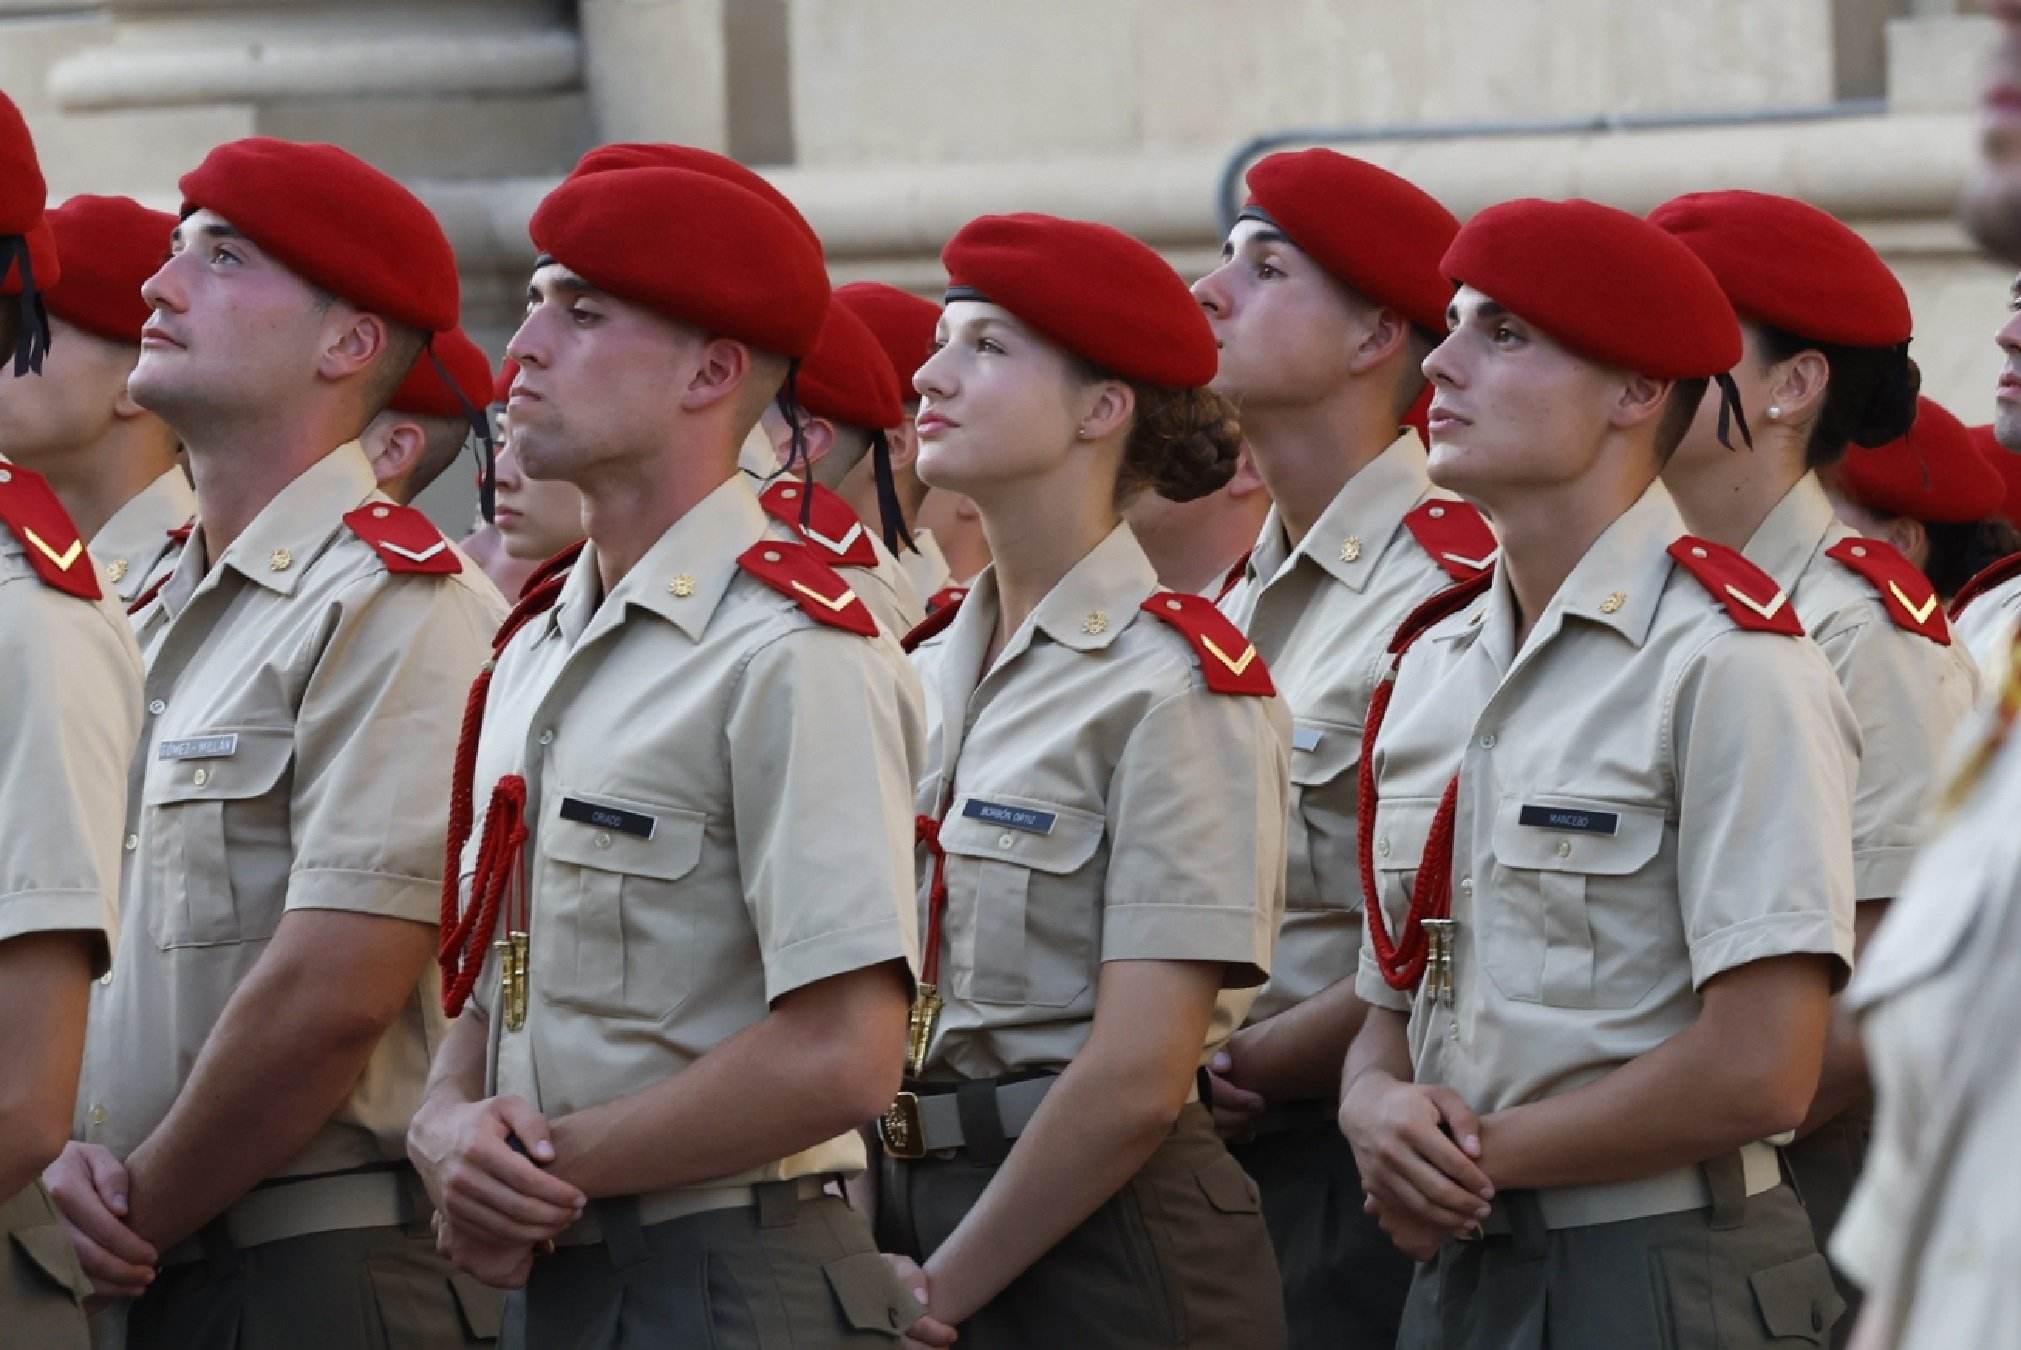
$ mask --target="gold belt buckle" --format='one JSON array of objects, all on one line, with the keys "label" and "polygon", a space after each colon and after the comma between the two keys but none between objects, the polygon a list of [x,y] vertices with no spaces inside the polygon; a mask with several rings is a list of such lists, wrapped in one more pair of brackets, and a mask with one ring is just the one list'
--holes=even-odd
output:
[{"label": "gold belt buckle", "polygon": [[877,1129],[886,1154],[896,1159],[915,1160],[925,1157],[924,1141],[917,1094],[901,1090],[879,1120]]}]

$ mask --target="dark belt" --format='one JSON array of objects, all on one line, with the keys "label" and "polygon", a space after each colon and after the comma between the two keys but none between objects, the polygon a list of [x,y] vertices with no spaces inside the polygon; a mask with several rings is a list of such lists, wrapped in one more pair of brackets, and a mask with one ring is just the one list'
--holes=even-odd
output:
[{"label": "dark belt", "polygon": [[960,1154],[982,1162],[1001,1162],[1008,1154],[1010,1142],[1023,1132],[1058,1078],[1055,1073],[955,1082],[908,1082],[878,1123],[878,1134],[888,1157],[911,1161],[931,1155],[951,1157]]}]

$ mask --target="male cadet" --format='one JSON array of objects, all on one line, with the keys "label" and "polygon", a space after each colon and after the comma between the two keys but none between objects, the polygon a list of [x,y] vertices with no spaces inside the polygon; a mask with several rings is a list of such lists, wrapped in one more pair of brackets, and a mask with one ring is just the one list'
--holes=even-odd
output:
[{"label": "male cadet", "polygon": [[1123,515],[1165,587],[1219,601],[1245,577],[1249,554],[1270,513],[1271,499],[1255,464],[1253,451],[1244,446],[1234,474],[1223,488],[1187,503],[1172,502],[1153,491],[1139,491],[1124,505]]},{"label": "male cadet", "polygon": [[829,292],[818,245],[795,219],[726,176],[644,166],[574,176],[546,197],[529,226],[540,259],[509,355],[521,364],[510,405],[514,447],[529,474],[577,484],[590,537],[573,565],[530,590],[503,631],[494,675],[472,690],[473,736],[460,748],[452,846],[469,836],[460,889],[444,889],[444,999],[457,1010],[408,1145],[440,1207],[442,1249],[491,1284],[525,1287],[508,1302],[508,1332],[526,1346],[889,1346],[920,1311],[877,1254],[866,1222],[824,1191],[824,1179],[864,1168],[859,1126],[879,1113],[899,1085],[914,942],[910,761],[923,750],[919,688],[895,642],[813,548],[783,539],[735,464],[741,442],[820,332]]},{"label": "male cadet", "polygon": [[[901,638],[925,617],[924,603],[893,552],[904,541],[902,515],[896,501],[886,429],[904,418],[898,374],[866,323],[848,306],[832,303],[820,335],[793,382],[791,405],[783,397],[766,409],[760,423],[773,444],[782,473],[759,496],[764,509],[845,576],[886,631]],[[878,508],[863,517],[839,489],[865,474],[875,480],[869,496]]]},{"label": "male cadet", "polygon": [[178,438],[160,417],[137,404],[127,391],[127,380],[140,356],[141,331],[151,311],[140,290],[164,258],[176,218],[121,197],[78,196],[48,214],[63,264],[62,277],[46,291],[52,342],[43,380],[0,381],[0,452],[44,475],[87,540],[103,586],[127,605],[167,573],[195,507],[194,495],[180,462]]},{"label": "male cadet", "polygon": [[[912,546],[897,553],[898,564],[928,609],[936,608],[934,599],[956,582],[945,554],[934,532],[918,525],[919,513],[928,491],[915,472],[920,444],[914,423],[920,401],[911,377],[931,355],[941,307],[928,300],[882,282],[858,282],[836,288],[833,299],[861,317],[885,353],[897,378],[903,411],[896,425],[885,428],[896,508]],[[862,519],[877,520],[882,509],[876,490],[874,464],[864,459],[837,489]]]},{"label": "male cadet", "polygon": [[1458,234],[1441,267],[1458,284],[1447,338],[1424,364],[1433,381],[1430,474],[1492,515],[1503,547],[1495,571],[1424,607],[1397,640],[1409,653],[1369,716],[1360,842],[1370,887],[1358,988],[1372,1006],[1345,1065],[1341,1119],[1384,1227],[1419,1259],[1399,1347],[1736,1347],[1821,1341],[1842,1305],[1769,1139],[1803,1120],[1819,1078],[1832,990],[1852,952],[1851,800],[1858,732],[1838,681],[1773,579],[1731,549],[1690,535],[1657,475],[1697,411],[1708,378],[1727,375],[1743,350],[1733,310],[1705,265],[1678,240],[1638,217],[1587,202],[1517,201],[1482,211]]},{"label": "male cadet", "polygon": [[[1869,1295],[1852,1343],[1860,1350],[1928,1350],[2012,1344],[2021,1321],[2021,1295],[2008,1258],[2021,1240],[2021,1206],[2012,1154],[2021,1119],[2021,1085],[2011,1028],[2021,1021],[2021,984],[2013,957],[2021,939],[2021,762],[2021,655],[2010,623],[2005,644],[1985,665],[1987,697],[1967,725],[1962,761],[1947,791],[1945,829],[1918,862],[1846,997],[1858,1015],[1876,1087],[1876,1125],[1867,1168],[1834,1239],[1833,1256]],[[2021,265],[2021,126],[2015,121],[2021,84],[2021,0],[1995,0],[1987,6],[2005,30],[1983,94],[1981,162],[1965,197],[1965,218],[1982,245]],[[1999,406],[2010,427],[2016,425],[2012,390]]]},{"label": "male cadet", "polygon": [[[1992,563],[1973,577],[1953,599],[1949,611],[1956,635],[1966,644],[1982,668],[1990,669],[2005,660],[2005,638],[2021,621],[2021,552]],[[2021,456],[2021,275],[2017,275],[2010,287],[2007,319],[1994,337],[2005,359],[1997,387],[1993,428],[1994,450]]]},{"label": "male cadet", "polygon": [[183,438],[196,482],[197,524],[166,584],[136,620],[147,662],[146,711],[126,817],[121,939],[110,984],[95,991],[74,1142],[46,1177],[98,1293],[128,1299],[131,1347],[474,1345],[495,1331],[496,1303],[432,1252],[421,1188],[400,1159],[440,1021],[431,980],[450,760],[464,696],[501,609],[494,592],[419,513],[387,501],[356,438],[407,373],[429,336],[456,324],[456,262],[435,218],[401,186],[338,148],[257,138],[221,145],[180,182],[185,208],[167,260],[143,289],[152,310],[129,391]]},{"label": "male cadet", "polygon": [[[39,476],[0,457],[0,789],[0,1071],[0,1342],[49,1350],[82,1350],[89,1342],[81,1303],[89,1288],[38,1177],[67,1134],[83,1046],[90,980],[105,971],[117,930],[116,889],[127,770],[140,726],[141,661],[121,608],[102,591],[80,536],[53,491]],[[62,282],[57,246],[43,214],[44,185],[26,127],[12,101],[0,93],[0,388],[53,375],[35,371],[47,345],[40,306],[44,288]]]},{"label": "male cadet", "polygon": [[1426,193],[1384,170],[1324,149],[1269,156],[1247,175],[1252,198],[1224,244],[1224,263],[1194,286],[1222,349],[1216,388],[1236,401],[1256,467],[1275,501],[1241,579],[1223,601],[1224,611],[1251,636],[1294,716],[1287,906],[1275,969],[1240,1030],[1211,1064],[1216,1119],[1259,1186],[1284,1280],[1294,1346],[1391,1346],[1410,1275],[1408,1264],[1362,1211],[1362,1185],[1335,1123],[1341,1062],[1365,1011],[1354,989],[1362,894],[1356,867],[1356,772],[1367,705],[1386,664],[1385,644],[1407,614],[1429,595],[1490,565],[1494,540],[1475,510],[1431,485],[1419,436],[1399,426],[1425,381],[1419,364],[1435,343],[1452,289],[1437,264],[1458,223]]},{"label": "male cadet", "polygon": [[436,335],[432,348],[436,360],[420,359],[394,393],[386,408],[373,417],[359,437],[380,490],[396,503],[410,504],[455,461],[474,431],[473,420],[482,416],[492,397],[493,373],[488,358],[460,328]]}]

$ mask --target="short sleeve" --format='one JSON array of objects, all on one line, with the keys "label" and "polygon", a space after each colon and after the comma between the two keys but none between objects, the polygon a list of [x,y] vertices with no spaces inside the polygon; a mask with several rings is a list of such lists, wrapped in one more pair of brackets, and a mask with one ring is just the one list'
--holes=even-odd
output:
[{"label": "short sleeve", "polygon": [[1112,852],[1106,873],[1100,959],[1216,961],[1227,963],[1227,987],[1251,987],[1267,979],[1285,894],[1289,780],[1289,722],[1281,700],[1212,694],[1198,683],[1155,704],[1131,732],[1115,771],[1106,809]]},{"label": "short sleeve", "polygon": [[141,662],[129,631],[102,608],[49,590],[30,580],[0,581],[0,768],[0,941],[35,933],[73,931],[94,935],[94,973],[104,973],[116,938],[121,838],[125,827],[128,774],[140,730]]},{"label": "short sleeve", "polygon": [[291,807],[293,858],[285,908],[346,910],[431,924],[437,923],[453,760],[468,691],[490,650],[490,636],[501,616],[496,600],[453,580],[375,574],[336,597],[334,626],[307,684],[297,717]]},{"label": "short sleeve", "polygon": [[822,979],[898,959],[916,968],[911,766],[921,757],[921,698],[916,675],[884,645],[835,630],[804,627],[760,646],[743,670],[726,725],[737,853],[744,891],[763,959],[767,1002]]},{"label": "short sleeve", "polygon": [[1679,899],[1695,986],[1728,969],[1771,957],[1811,953],[1835,957],[1841,982],[1853,953],[1851,806],[1859,743],[1853,717],[1837,678],[1810,641],[1734,631],[1717,634],[1689,660],[1673,695],[1671,744],[1676,781]]}]

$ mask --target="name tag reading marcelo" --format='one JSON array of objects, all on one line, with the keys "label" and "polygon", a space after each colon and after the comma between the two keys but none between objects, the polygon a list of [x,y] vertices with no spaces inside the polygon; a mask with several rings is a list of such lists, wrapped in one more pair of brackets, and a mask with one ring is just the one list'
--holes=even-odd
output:
[{"label": "name tag reading marcelo", "polygon": [[1519,822],[1523,825],[1578,832],[1612,835],[1618,832],[1619,817],[1616,813],[1572,808],[1525,804],[1520,809]]},{"label": "name tag reading marcelo", "polygon": [[238,739],[237,733],[229,733],[161,741],[158,748],[158,759],[164,761],[230,757],[236,754]]},{"label": "name tag reading marcelo", "polygon": [[963,816],[1033,834],[1049,835],[1058,817],[1053,813],[970,798],[963,806]]},{"label": "name tag reading marcelo", "polygon": [[652,816],[572,797],[564,797],[560,806],[560,817],[565,820],[646,839],[653,837],[656,823]]}]

